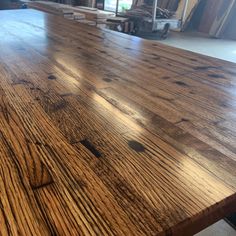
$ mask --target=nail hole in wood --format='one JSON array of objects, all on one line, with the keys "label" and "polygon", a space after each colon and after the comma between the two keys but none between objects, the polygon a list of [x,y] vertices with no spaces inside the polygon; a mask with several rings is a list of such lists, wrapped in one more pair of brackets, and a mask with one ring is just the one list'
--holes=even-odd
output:
[{"label": "nail hole in wood", "polygon": [[167,80],[171,78],[168,76],[163,76],[162,79]]},{"label": "nail hole in wood", "polygon": [[181,121],[184,122],[188,122],[189,120],[190,119],[182,118]]},{"label": "nail hole in wood", "polygon": [[95,156],[98,158],[101,157],[101,153],[86,139],[83,140],[79,142],[86,148]]}]

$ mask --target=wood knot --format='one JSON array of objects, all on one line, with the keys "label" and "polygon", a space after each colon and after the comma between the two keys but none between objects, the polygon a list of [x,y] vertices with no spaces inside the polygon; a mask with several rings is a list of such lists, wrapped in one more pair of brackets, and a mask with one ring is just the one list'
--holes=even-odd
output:
[{"label": "wood knot", "polygon": [[48,78],[50,80],[56,80],[57,79],[56,76],[52,75],[49,75]]},{"label": "wood knot", "polygon": [[133,140],[129,140],[128,143],[129,147],[136,151],[137,152],[144,152],[145,151],[145,147],[140,143],[137,141]]},{"label": "wood knot", "polygon": [[208,74],[209,77],[214,78],[224,78],[224,76],[219,74]]},{"label": "wood knot", "polygon": [[180,86],[187,87],[189,86],[185,83],[181,81],[177,81],[175,82],[174,83]]},{"label": "wood knot", "polygon": [[106,82],[112,82],[112,79],[108,78],[104,78],[102,79]]},{"label": "wood knot", "polygon": [[162,76],[164,77],[160,77],[165,80],[171,79],[170,78],[169,76]]}]

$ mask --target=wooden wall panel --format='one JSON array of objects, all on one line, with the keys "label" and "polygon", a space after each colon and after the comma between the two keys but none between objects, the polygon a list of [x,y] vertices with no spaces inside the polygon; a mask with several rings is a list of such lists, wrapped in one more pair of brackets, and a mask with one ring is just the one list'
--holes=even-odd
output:
[{"label": "wooden wall panel", "polygon": [[231,15],[232,7],[234,6],[235,2],[235,0],[224,0],[221,4],[216,16],[211,27],[209,34],[216,37],[220,35],[225,24],[226,24],[227,20],[230,16]]},{"label": "wooden wall panel", "polygon": [[236,30],[235,26],[236,18],[236,1],[234,1],[233,5],[230,10],[230,11],[225,20],[220,32],[218,33],[218,37],[226,38],[231,39],[236,39]]},{"label": "wooden wall panel", "polygon": [[[233,23],[235,18],[234,17],[236,10],[236,0],[217,0],[219,1],[211,0],[207,0],[206,4],[202,13],[202,15],[198,15],[198,17],[201,17],[200,21],[197,27],[197,30],[201,32],[206,33],[214,37],[224,38],[228,36],[225,36],[226,32],[230,35],[231,28],[233,32]],[[197,19],[192,19],[193,21]]]},{"label": "wooden wall panel", "polygon": [[[232,14],[232,15],[229,20],[229,21],[226,25],[224,30],[221,34],[221,35],[219,36],[224,38],[236,40],[236,29],[234,25],[234,22],[236,22],[236,14]],[[236,12],[236,5],[234,8],[234,12]]]},{"label": "wooden wall panel", "polygon": [[[185,19],[183,19],[184,21],[184,29],[185,27],[185,26],[191,17],[191,15],[194,11],[198,4],[200,0],[189,0],[187,7]],[[180,0],[177,11],[176,12],[176,18],[181,19],[184,7],[185,0]]]},{"label": "wooden wall panel", "polygon": [[217,13],[219,10],[220,6],[224,0],[220,0],[216,2],[215,0],[208,0],[205,7],[204,11],[202,15],[198,30],[201,32],[208,33],[210,30],[211,26],[213,22],[216,17]]}]

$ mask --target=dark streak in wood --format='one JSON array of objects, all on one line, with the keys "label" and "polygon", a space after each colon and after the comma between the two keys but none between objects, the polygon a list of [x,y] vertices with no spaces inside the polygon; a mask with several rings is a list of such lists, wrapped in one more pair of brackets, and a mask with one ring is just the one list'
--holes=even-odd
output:
[{"label": "dark streak in wood", "polygon": [[187,87],[189,86],[185,83],[181,81],[175,81],[174,83],[181,86],[186,87]]},{"label": "dark streak in wood", "polygon": [[137,141],[133,140],[129,140],[128,143],[129,147],[136,151],[137,152],[144,152],[145,151],[145,147],[140,143]]},{"label": "dark streak in wood", "polygon": [[50,80],[56,80],[57,79],[55,75],[49,75],[48,78]]},{"label": "dark streak in wood", "polygon": [[209,77],[216,78],[224,78],[224,76],[223,75],[215,74],[208,74]]},{"label": "dark streak in wood", "polygon": [[213,66],[199,66],[195,67],[195,70],[206,70],[213,69],[217,69],[217,67]]},{"label": "dark streak in wood", "polygon": [[112,82],[112,79],[108,78],[104,78],[102,79],[106,82]]},{"label": "dark streak in wood", "polygon": [[54,183],[52,182],[54,181],[50,181],[41,185],[33,186],[31,186],[33,190],[35,190],[46,187]]},{"label": "dark streak in wood", "polygon": [[91,143],[86,139],[82,140],[79,142],[90,151],[94,156],[98,158],[101,157],[101,153],[96,149],[92,143]]}]

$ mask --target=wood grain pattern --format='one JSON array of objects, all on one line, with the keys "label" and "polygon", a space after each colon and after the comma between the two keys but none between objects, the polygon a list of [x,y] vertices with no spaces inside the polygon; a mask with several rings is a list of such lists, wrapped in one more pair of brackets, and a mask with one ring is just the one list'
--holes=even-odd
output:
[{"label": "wood grain pattern", "polygon": [[0,187],[0,235],[173,235],[190,235],[195,233],[236,210],[236,102],[236,65],[230,63],[161,45],[157,42],[149,41],[107,30],[101,30],[34,10],[0,11],[1,26],[0,31]]}]

